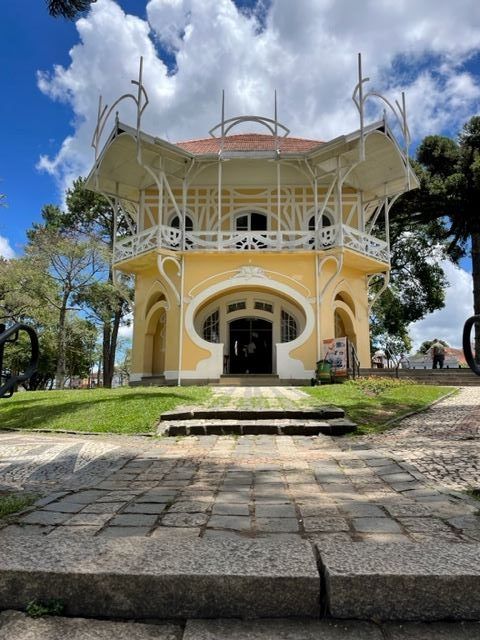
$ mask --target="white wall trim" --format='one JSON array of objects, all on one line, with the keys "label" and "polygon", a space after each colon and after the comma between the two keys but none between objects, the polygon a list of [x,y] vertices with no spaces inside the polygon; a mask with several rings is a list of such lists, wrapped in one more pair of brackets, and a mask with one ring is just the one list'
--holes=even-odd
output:
[{"label": "white wall trim", "polygon": [[276,343],[277,364],[276,371],[280,378],[311,378],[313,372],[304,368],[303,362],[290,356],[291,352],[305,343],[312,334],[315,324],[315,315],[310,301],[297,290],[281,282],[268,278],[259,271],[255,272],[254,267],[250,272],[244,271],[209,287],[195,296],[188,304],[185,315],[185,328],[189,337],[193,343],[211,354],[200,361],[192,377],[213,379],[219,378],[223,371],[223,343],[209,343],[199,336],[194,327],[194,321],[196,310],[209,299],[225,291],[247,287],[256,287],[260,289],[266,289],[278,294],[282,293],[290,299],[303,310],[305,317],[305,325],[301,334],[294,340],[289,343]]}]

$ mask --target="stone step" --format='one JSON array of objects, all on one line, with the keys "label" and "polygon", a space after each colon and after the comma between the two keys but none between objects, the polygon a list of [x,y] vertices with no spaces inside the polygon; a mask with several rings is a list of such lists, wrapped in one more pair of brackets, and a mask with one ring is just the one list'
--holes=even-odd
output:
[{"label": "stone step", "polygon": [[[268,627],[259,622],[250,623],[255,627],[240,630],[238,621],[188,622],[184,640],[232,638],[331,638],[325,625],[318,626],[315,620],[325,615],[339,620],[339,628],[351,624],[342,620],[391,621],[480,620],[480,544],[442,543],[431,544],[317,543],[316,555],[313,544],[301,540],[186,540],[166,541],[144,538],[120,538],[106,539],[67,535],[63,537],[21,536],[2,536],[2,553],[0,557],[0,610],[24,610],[31,600],[44,604],[55,599],[63,604],[65,616],[133,620],[174,620],[233,618],[309,618],[301,634],[295,636],[289,622],[291,635],[278,633],[278,623],[273,624],[274,635],[266,635]],[[15,639],[14,633],[1,636],[6,624],[21,624],[21,618],[4,616],[0,621],[0,638]],[[363,636],[339,632],[334,638],[359,638]],[[141,627],[134,627],[140,634],[127,637],[143,639]],[[18,636],[48,638],[48,634],[27,636]],[[53,638],[69,638],[66,633]],[[120,632],[111,637],[123,638]]]},{"label": "stone step", "polygon": [[140,623],[107,621],[81,618],[52,617],[32,618],[18,611],[7,611],[0,614],[0,640],[84,640],[88,639],[103,640],[228,640],[333,640],[436,640],[477,640],[480,636],[480,622],[404,623],[400,624],[357,621],[300,619],[296,618],[247,620],[229,619],[201,620],[197,619],[189,620],[185,623],[156,621],[148,624]]},{"label": "stone step", "polygon": [[166,421],[171,422],[181,420],[214,420],[218,421],[243,420],[319,420],[336,419],[345,417],[345,413],[342,409],[332,406],[323,406],[318,408],[308,409],[225,409],[206,408],[178,409],[161,413],[160,421]]},{"label": "stone step", "polygon": [[120,622],[79,618],[72,618],[47,616],[39,618],[32,618],[23,613],[16,611],[5,611],[0,614],[0,640],[91,640],[183,640],[183,629],[180,623],[162,622],[155,624],[146,624],[131,622]]},{"label": "stone step", "polygon": [[171,619],[234,617],[319,617],[320,583],[316,559],[310,544],[303,541],[204,540],[164,541],[145,538],[124,538],[106,539],[68,536],[51,538],[37,536],[3,536],[0,558],[0,610],[12,609],[23,610],[30,601],[46,602],[60,599],[66,616],[136,619],[148,618]]},{"label": "stone step", "polygon": [[[453,386],[476,386],[480,385],[480,376],[478,376],[468,369],[439,369],[435,370],[429,369],[406,369],[398,371],[398,375],[399,379],[408,378],[420,383],[436,385]],[[392,369],[360,369],[361,376],[396,377],[396,372]]]},{"label": "stone step", "polygon": [[333,436],[341,436],[353,432],[357,429],[357,424],[345,418],[326,420],[280,420],[276,419],[240,420],[231,419],[219,420],[189,420],[161,421],[156,434],[164,436],[213,435],[304,435],[309,436],[322,434]]},{"label": "stone step", "polygon": [[480,620],[480,545],[439,543],[431,544],[399,543],[392,544],[350,543],[322,548],[320,552],[330,615],[341,618],[391,620]]}]

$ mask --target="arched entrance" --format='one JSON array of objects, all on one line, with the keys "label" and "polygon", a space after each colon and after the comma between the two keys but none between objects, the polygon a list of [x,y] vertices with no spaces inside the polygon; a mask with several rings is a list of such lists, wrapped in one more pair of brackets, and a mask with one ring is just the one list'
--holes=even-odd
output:
[{"label": "arched entrance", "polygon": [[229,344],[230,360],[229,367],[230,373],[248,374],[272,374],[272,323],[261,318],[247,317],[234,320],[229,323]]}]

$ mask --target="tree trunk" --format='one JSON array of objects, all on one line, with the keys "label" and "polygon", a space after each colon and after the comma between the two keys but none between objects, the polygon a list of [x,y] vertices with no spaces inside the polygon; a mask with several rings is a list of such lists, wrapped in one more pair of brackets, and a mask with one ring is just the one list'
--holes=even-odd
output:
[{"label": "tree trunk", "polygon": [[66,312],[69,293],[64,292],[59,318],[57,350],[57,363],[55,381],[56,389],[63,389],[65,381],[66,353],[66,339],[65,330]]},{"label": "tree trunk", "polygon": [[116,310],[114,316],[113,323],[104,324],[103,347],[104,366],[103,370],[104,372],[103,379],[104,387],[111,388],[112,384],[115,366],[115,359],[119,328],[122,316],[122,310],[120,305]]},{"label": "tree trunk", "polygon": [[[471,254],[472,266],[474,311],[475,315],[480,315],[480,232],[476,231],[471,234]],[[474,349],[476,362],[480,363],[480,323],[475,323],[475,328]]]},{"label": "tree trunk", "polygon": [[111,382],[110,361],[110,353],[111,331],[111,322],[105,322],[103,326],[102,358],[103,362],[103,386],[107,388],[111,388]]}]

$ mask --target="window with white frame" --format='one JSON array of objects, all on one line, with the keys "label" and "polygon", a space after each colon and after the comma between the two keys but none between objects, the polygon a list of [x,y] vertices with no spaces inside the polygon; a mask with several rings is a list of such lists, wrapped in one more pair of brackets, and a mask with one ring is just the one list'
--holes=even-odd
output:
[{"label": "window with white frame", "polygon": [[296,318],[286,311],[282,309],[281,312],[281,343],[289,342],[296,339],[298,334],[298,330]]},{"label": "window with white frame", "polygon": [[262,231],[267,230],[268,222],[266,214],[255,212],[247,212],[239,215],[235,218],[235,229],[241,231]]},{"label": "window with white frame", "polygon": [[[333,225],[333,221],[329,215],[324,213],[322,216],[322,227],[326,227],[331,226]],[[316,222],[316,217],[317,216],[313,215],[309,218],[308,225],[308,230],[313,231],[315,230]]]},{"label": "window with white frame", "polygon": [[[189,215],[185,215],[185,230],[188,231],[192,231],[194,227],[192,218]],[[171,219],[170,226],[180,230],[181,227],[181,220],[178,215],[176,215]]]},{"label": "window with white frame", "polygon": [[203,324],[203,336],[204,340],[214,343],[219,343],[219,310],[217,309],[206,318]]},{"label": "window with white frame", "polygon": [[273,304],[268,302],[260,301],[255,301],[254,304],[254,309],[264,311],[269,313],[273,313]]},{"label": "window with white frame", "polygon": [[229,303],[227,306],[227,313],[231,313],[237,311],[246,309],[246,302],[244,301],[237,301],[235,302]]}]

